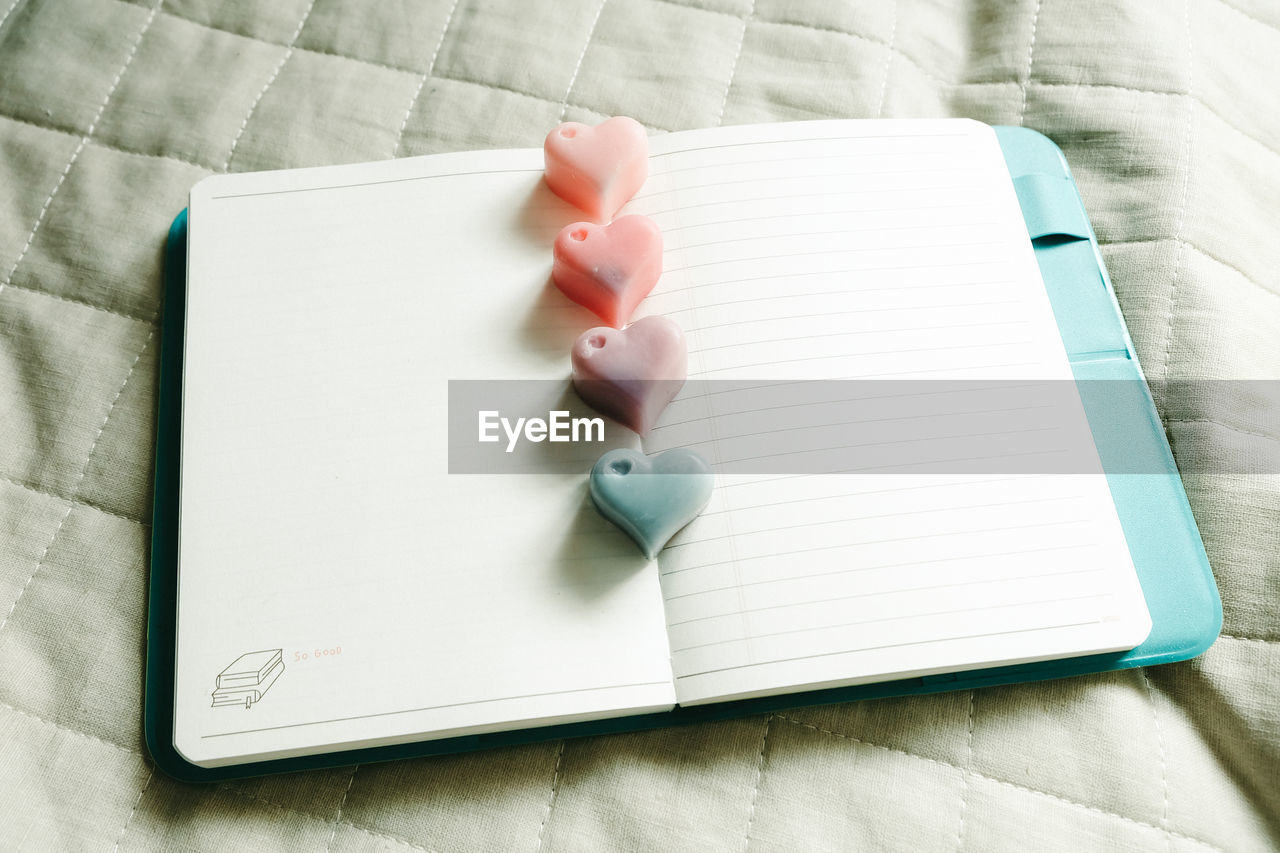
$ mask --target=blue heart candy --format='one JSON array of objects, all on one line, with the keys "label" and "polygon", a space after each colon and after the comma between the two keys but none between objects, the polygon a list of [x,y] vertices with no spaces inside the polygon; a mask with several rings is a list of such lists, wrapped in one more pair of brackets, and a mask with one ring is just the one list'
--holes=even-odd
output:
[{"label": "blue heart candy", "polygon": [[697,453],[683,448],[676,448],[650,457],[630,449],[615,449],[602,455],[591,471],[589,491],[596,506],[602,514],[634,539],[648,558],[652,559],[675,533],[694,519],[709,502],[714,482],[714,476],[708,463]]}]

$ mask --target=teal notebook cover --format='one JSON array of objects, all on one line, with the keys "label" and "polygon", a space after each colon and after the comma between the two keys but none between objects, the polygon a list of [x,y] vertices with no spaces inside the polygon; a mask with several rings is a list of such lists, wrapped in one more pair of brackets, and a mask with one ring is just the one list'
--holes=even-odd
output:
[{"label": "teal notebook cover", "polygon": [[1221,629],[1221,603],[1182,483],[1128,334],[1096,240],[1064,156],[1054,143],[1034,130],[1012,127],[996,127],[1052,306],[1152,620],[1152,631],[1143,643],[1129,651],[705,705],[659,713],[241,764],[209,769],[189,763],[173,747],[174,672],[183,344],[185,317],[187,212],[174,220],[167,241],[148,619],[144,725],[147,747],[160,770],[180,780],[214,782],[232,778],[396,759],[737,717],[800,706],[1040,680],[1177,661],[1196,656],[1210,647]]}]

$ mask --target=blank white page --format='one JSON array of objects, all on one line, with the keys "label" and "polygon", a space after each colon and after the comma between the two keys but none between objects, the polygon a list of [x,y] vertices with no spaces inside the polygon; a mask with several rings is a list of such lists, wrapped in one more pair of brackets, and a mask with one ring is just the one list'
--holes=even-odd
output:
[{"label": "blank white page", "polygon": [[[668,314],[685,328],[690,348],[690,382],[643,444],[646,452],[691,445],[725,468],[709,506],[659,557],[678,700],[687,704],[1131,648],[1147,636],[1151,623],[1084,416],[1015,195],[992,129],[972,121],[818,122],[694,131],[654,139],[650,182],[627,209],[655,217],[667,242],[666,271],[641,312]],[[1006,394],[954,393],[959,385],[925,385],[929,418],[878,400],[864,423],[822,395],[852,389],[871,398],[882,379],[886,396],[909,397],[914,380],[1061,381],[1070,391],[1011,406]],[[1089,473],[1046,474],[1059,456]],[[1044,464],[1032,474],[1006,471],[1013,459]],[[790,403],[758,412],[762,393]],[[943,465],[969,460],[972,471],[950,474]],[[814,380],[860,380],[856,386]],[[754,461],[761,470],[736,474]]]},{"label": "blank white page", "polygon": [[[552,241],[559,228],[579,217],[544,188],[540,151],[465,153],[366,165],[210,178],[192,190],[184,388],[175,718],[175,745],[187,759],[205,766],[670,708],[674,699],[656,568],[590,507],[581,462],[559,474],[449,475],[446,434],[447,380],[509,378],[567,381],[569,346],[591,319],[548,287]],[[238,676],[228,668],[245,653],[281,651],[284,671],[274,675]],[[229,704],[213,705],[215,688]]]}]

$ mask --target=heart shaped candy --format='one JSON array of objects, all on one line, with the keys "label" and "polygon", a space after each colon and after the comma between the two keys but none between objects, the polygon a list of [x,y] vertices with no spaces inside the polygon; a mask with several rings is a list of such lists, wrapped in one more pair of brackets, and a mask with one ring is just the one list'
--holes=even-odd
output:
[{"label": "heart shaped candy", "polygon": [[649,457],[630,449],[623,448],[606,452],[591,470],[589,489],[593,501],[601,513],[634,539],[648,558],[652,559],[674,534],[694,519],[708,503],[713,489],[714,476],[707,462],[696,453],[685,448],[677,448]]},{"label": "heart shaped candy", "polygon": [[647,137],[643,126],[631,118],[619,116],[608,119],[594,127],[574,122],[562,123],[548,134],[544,143],[545,176],[548,186],[560,197],[583,210],[598,221],[607,222],[639,189],[647,177],[648,153]]},{"label": "heart shaped candy", "polygon": [[662,273],[662,236],[657,224],[644,215],[628,215],[604,226],[584,222],[574,223],[561,230],[554,243],[553,281],[571,299],[597,314],[609,325],[620,328],[628,322],[636,307],[653,288]]},{"label": "heart shaped candy", "polygon": [[596,327],[585,332],[576,340],[571,353],[573,384],[580,397],[595,409],[642,435],[646,433],[683,385],[687,376],[687,347],[683,333],[677,324],[663,316],[648,316],[621,330],[608,327]]}]

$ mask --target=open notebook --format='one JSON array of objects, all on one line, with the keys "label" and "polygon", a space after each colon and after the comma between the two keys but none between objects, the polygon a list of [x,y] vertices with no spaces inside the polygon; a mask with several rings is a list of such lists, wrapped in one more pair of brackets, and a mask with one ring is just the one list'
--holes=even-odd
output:
[{"label": "open notebook", "polygon": [[[191,191],[180,418],[180,488],[177,510],[172,742],[182,759],[203,768],[655,712],[738,699],[1132,649],[1153,625],[1078,395],[1055,395],[1045,430],[1010,415],[1003,430],[974,430],[964,413],[933,423],[932,446],[982,456],[1065,453],[1091,462],[1084,474],[937,473],[898,452],[920,424],[893,423],[870,464],[844,473],[746,473],[739,464],[768,449],[738,427],[751,384],[810,388],[822,380],[1071,380],[1072,373],[995,132],[968,120],[804,122],[673,133],[651,139],[650,179],[623,212],[651,215],[665,235],[665,275],[636,315],[667,314],[686,330],[691,382],[638,447],[648,453],[691,443],[721,470],[709,507],[650,563],[592,508],[585,473],[603,447],[539,473],[450,473],[450,381],[528,379],[567,389],[569,345],[596,320],[549,285],[552,241],[561,226],[582,217],[545,189],[540,150],[469,152],[357,165],[209,177]],[[795,406],[781,428],[809,430],[814,448],[839,447],[848,424],[826,422],[816,404]]]}]

